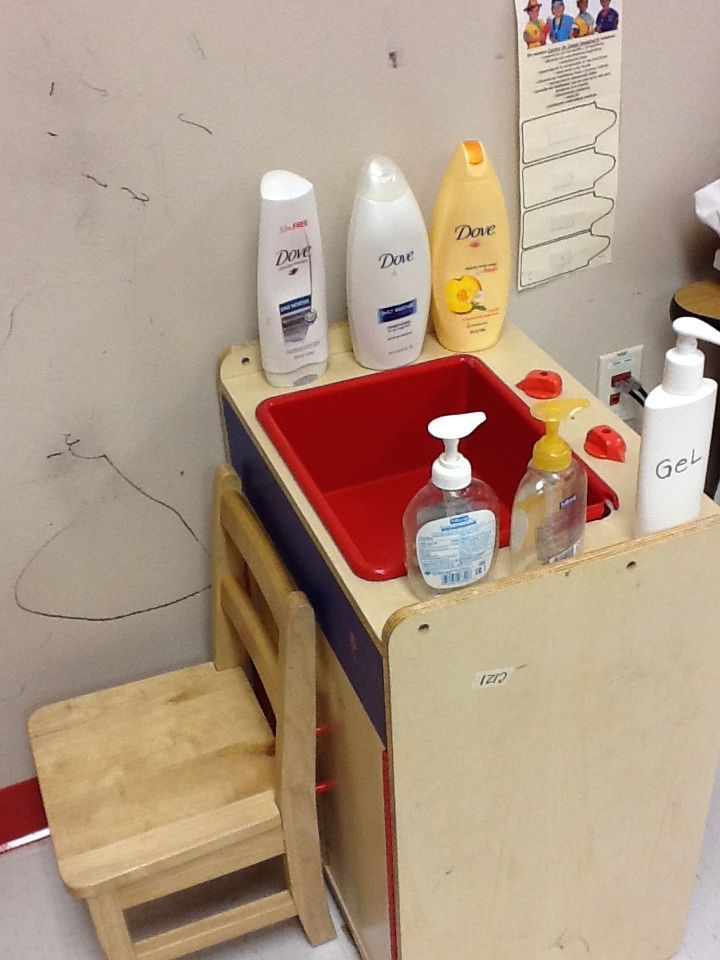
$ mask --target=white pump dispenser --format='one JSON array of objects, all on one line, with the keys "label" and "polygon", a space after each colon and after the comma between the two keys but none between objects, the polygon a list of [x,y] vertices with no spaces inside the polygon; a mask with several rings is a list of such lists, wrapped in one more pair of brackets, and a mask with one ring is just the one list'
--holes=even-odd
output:
[{"label": "white pump dispenser", "polygon": [[417,596],[425,599],[477,582],[489,573],[497,553],[499,505],[494,491],[483,481],[472,477],[470,461],[458,450],[459,441],[485,422],[486,414],[477,412],[439,417],[431,421],[428,427],[429,434],[444,442],[445,450],[432,464],[431,481],[419,490],[406,509],[403,518],[406,564],[410,584]]},{"label": "white pump dispenser", "polygon": [[441,490],[462,490],[471,483],[471,465],[465,456],[459,452],[459,441],[471,433],[486,420],[485,412],[479,412],[444,416],[435,419],[428,424],[428,433],[445,442],[445,451],[432,464],[432,483]]},{"label": "white pump dispenser", "polygon": [[649,393],[644,409],[636,508],[636,535],[644,535],[697,519],[701,511],[701,503],[707,469],[718,383],[704,376],[704,356],[696,343],[700,339],[720,346],[720,333],[708,324],[694,317],[685,316],[674,320],[673,327],[678,339],[674,348],[667,350],[662,383]]}]

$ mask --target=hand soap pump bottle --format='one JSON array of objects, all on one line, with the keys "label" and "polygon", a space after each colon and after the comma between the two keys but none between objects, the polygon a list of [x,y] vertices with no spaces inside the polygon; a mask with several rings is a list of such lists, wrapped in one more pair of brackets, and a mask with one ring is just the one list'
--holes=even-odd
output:
[{"label": "hand soap pump bottle", "polygon": [[717,391],[717,382],[704,376],[704,356],[697,344],[698,338],[720,346],[720,333],[708,324],[696,318],[686,316],[676,319],[673,324],[677,339],[676,345],[666,353],[662,383],[650,392],[644,406],[636,506],[636,536],[644,535],[697,519],[700,513],[707,468]]},{"label": "hand soap pump bottle", "polygon": [[402,172],[392,160],[379,156],[371,159],[364,165],[358,185],[349,228],[347,252],[347,292],[348,314],[353,347],[358,363],[372,369],[387,369],[407,364],[417,359],[422,349],[428,321],[430,293],[430,255],[427,233],[420,208]]},{"label": "hand soap pump bottle", "polygon": [[581,549],[586,521],[587,499],[587,476],[584,466],[573,458],[570,446],[559,434],[560,422],[574,415],[589,404],[585,399],[553,400],[537,402],[532,408],[533,416],[545,422],[546,432],[534,445],[532,458],[516,492],[512,508],[510,542],[511,565],[513,572],[519,572],[533,566],[549,564],[575,556]]},{"label": "hand soap pump bottle", "polygon": [[477,582],[489,573],[497,553],[499,504],[495,493],[487,483],[472,477],[470,463],[458,450],[459,440],[467,436],[487,419],[483,411],[435,418],[428,426],[429,433],[444,442],[446,451],[433,462],[430,482],[421,488],[406,508],[403,519],[407,573],[412,589],[420,599],[428,599]]}]

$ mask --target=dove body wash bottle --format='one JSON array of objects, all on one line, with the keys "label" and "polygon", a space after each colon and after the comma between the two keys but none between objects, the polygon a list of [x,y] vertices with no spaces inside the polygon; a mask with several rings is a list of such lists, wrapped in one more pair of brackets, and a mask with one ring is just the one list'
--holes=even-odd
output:
[{"label": "dove body wash bottle", "polygon": [[262,366],[269,384],[285,387],[309,383],[325,372],[328,354],[325,273],[320,229],[313,185],[307,180],[289,171],[273,170],[263,176],[260,188],[261,200],[257,287],[258,325]]},{"label": "dove body wash bottle", "polygon": [[491,347],[499,338],[505,314],[509,291],[510,271],[509,230],[505,206],[499,182],[483,146],[477,141],[464,141],[456,147],[442,181],[435,206],[430,237],[432,272],[432,294],[431,315],[437,337],[446,349],[461,352],[472,352]]}]

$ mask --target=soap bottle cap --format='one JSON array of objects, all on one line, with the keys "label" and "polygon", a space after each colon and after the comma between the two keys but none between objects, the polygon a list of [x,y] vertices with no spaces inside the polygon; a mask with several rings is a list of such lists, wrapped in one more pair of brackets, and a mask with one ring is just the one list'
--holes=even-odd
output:
[{"label": "soap bottle cap", "polygon": [[267,201],[285,201],[297,199],[306,195],[314,189],[312,183],[306,179],[292,172],[284,170],[273,170],[265,173],[261,180],[260,189],[261,199]]},{"label": "soap bottle cap", "polygon": [[704,356],[697,344],[698,339],[720,345],[720,333],[709,324],[695,317],[683,316],[673,321],[673,328],[677,336],[676,345],[666,353],[662,385],[667,392],[677,395],[691,395],[701,388],[704,371]]},{"label": "soap bottle cap", "polygon": [[459,143],[454,150],[446,172],[446,176],[456,182],[474,181],[485,177],[491,169],[490,162],[481,143],[476,140],[467,140]]},{"label": "soap bottle cap", "polygon": [[409,186],[400,168],[389,158],[382,156],[374,156],[365,163],[361,171],[358,189],[358,194],[368,199],[376,201],[392,201],[402,198],[409,190]]},{"label": "soap bottle cap", "polygon": [[459,440],[467,436],[486,420],[485,412],[478,411],[464,414],[437,417],[428,424],[429,434],[445,442],[445,451],[432,464],[432,484],[442,490],[460,490],[470,485],[472,477],[470,463],[458,450]]},{"label": "soap bottle cap", "polygon": [[570,466],[572,459],[572,452],[570,446],[559,434],[559,425],[561,421],[572,417],[582,409],[589,406],[589,400],[579,398],[577,399],[556,399],[541,401],[533,405],[532,410],[533,416],[545,422],[546,432],[534,445],[531,464],[538,470],[546,472],[561,472]]}]

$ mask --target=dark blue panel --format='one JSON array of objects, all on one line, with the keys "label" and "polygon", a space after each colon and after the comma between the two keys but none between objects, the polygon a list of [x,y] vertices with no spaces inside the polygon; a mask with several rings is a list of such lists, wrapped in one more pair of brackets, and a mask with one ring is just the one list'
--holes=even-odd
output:
[{"label": "dark blue panel", "polygon": [[227,401],[223,397],[223,408],[232,465],[241,477],[244,491],[300,589],[305,592],[314,608],[318,622],[383,743],[386,743],[385,714],[382,658],[296,513],[289,503],[256,447]]}]

